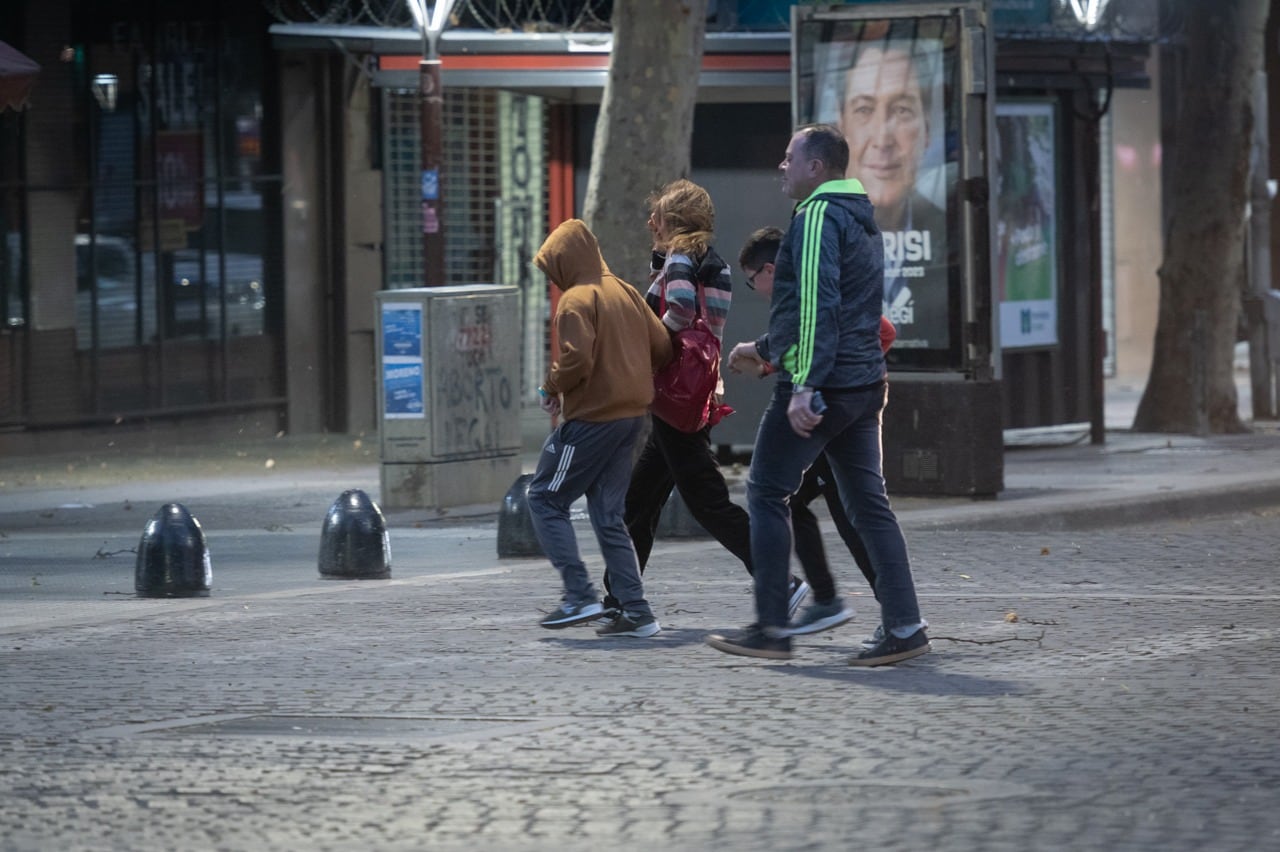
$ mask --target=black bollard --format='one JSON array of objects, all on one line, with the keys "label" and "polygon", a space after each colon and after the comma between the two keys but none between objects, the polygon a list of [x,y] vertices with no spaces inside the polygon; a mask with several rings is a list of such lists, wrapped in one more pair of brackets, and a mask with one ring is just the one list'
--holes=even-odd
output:
[{"label": "black bollard", "polygon": [[544,554],[533,527],[528,501],[528,490],[533,474],[524,474],[519,477],[505,495],[500,511],[498,521],[497,551],[499,557],[539,556]]},{"label": "black bollard", "polygon": [[323,579],[388,579],[391,574],[391,563],[389,539],[383,514],[379,508],[362,490],[352,489],[342,493],[330,507],[323,524],[319,554],[319,572]]},{"label": "black bollard", "polygon": [[135,572],[135,591],[141,597],[204,597],[210,594],[212,573],[210,559],[203,532],[197,521],[182,504],[170,503],[161,507],[145,528],[138,548]]}]

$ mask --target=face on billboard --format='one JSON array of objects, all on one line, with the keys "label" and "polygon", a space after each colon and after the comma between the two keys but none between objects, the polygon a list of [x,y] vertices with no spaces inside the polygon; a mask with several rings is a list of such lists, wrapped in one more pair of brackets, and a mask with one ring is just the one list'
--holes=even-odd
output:
[{"label": "face on billboard", "polygon": [[861,51],[855,63],[845,74],[843,92],[839,106],[839,126],[850,147],[850,163],[848,175],[861,181],[876,209],[876,217],[882,228],[892,228],[901,222],[907,201],[914,188],[922,155],[928,144],[928,120],[918,72],[910,56],[899,50],[869,47]]}]

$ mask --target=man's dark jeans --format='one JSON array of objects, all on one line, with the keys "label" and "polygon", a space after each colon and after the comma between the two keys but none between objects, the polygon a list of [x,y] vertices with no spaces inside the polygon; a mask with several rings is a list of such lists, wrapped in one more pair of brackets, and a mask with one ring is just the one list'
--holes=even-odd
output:
[{"label": "man's dark jeans", "polygon": [[804,472],[825,449],[847,516],[864,542],[876,574],[876,591],[885,631],[921,622],[905,541],[888,499],[882,472],[881,419],[888,387],[883,383],[860,389],[821,389],[828,409],[810,438],[801,438],[792,429],[786,414],[793,390],[788,382],[778,382],[758,428],[747,488],[758,621],[764,629],[783,629],[788,622],[788,571],[792,548],[789,499],[800,487]]}]

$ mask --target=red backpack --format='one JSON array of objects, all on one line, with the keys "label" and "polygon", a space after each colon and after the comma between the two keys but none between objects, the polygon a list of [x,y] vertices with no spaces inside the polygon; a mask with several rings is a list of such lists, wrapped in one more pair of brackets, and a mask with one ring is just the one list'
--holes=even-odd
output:
[{"label": "red backpack", "polygon": [[[672,335],[673,359],[654,374],[654,397],[651,407],[652,413],[677,430],[693,434],[733,410],[723,406],[717,406],[713,400],[720,376],[721,344],[702,315],[703,290],[701,282],[697,282],[698,296],[695,305],[696,316],[690,326]],[[661,302],[661,311],[665,313],[665,295]],[[716,412],[717,407],[728,409]]]}]

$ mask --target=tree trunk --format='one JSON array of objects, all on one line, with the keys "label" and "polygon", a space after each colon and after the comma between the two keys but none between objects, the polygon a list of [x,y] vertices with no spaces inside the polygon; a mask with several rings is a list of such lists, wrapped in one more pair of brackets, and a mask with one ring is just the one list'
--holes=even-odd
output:
[{"label": "tree trunk", "polygon": [[1177,119],[1177,141],[1172,154],[1168,229],[1160,275],[1160,303],[1152,369],[1132,427],[1136,431],[1203,434],[1248,431],[1239,417],[1233,362],[1240,310],[1240,290],[1244,266],[1245,221],[1256,71],[1261,68],[1268,0],[1221,2],[1184,1],[1185,60]]},{"label": "tree trunk", "polygon": [[615,273],[643,290],[647,285],[651,239],[646,227],[648,194],[665,183],[689,175],[693,115],[703,51],[708,0],[616,0],[612,16],[613,46],[601,110],[596,125],[583,218],[599,239],[604,257]]}]

